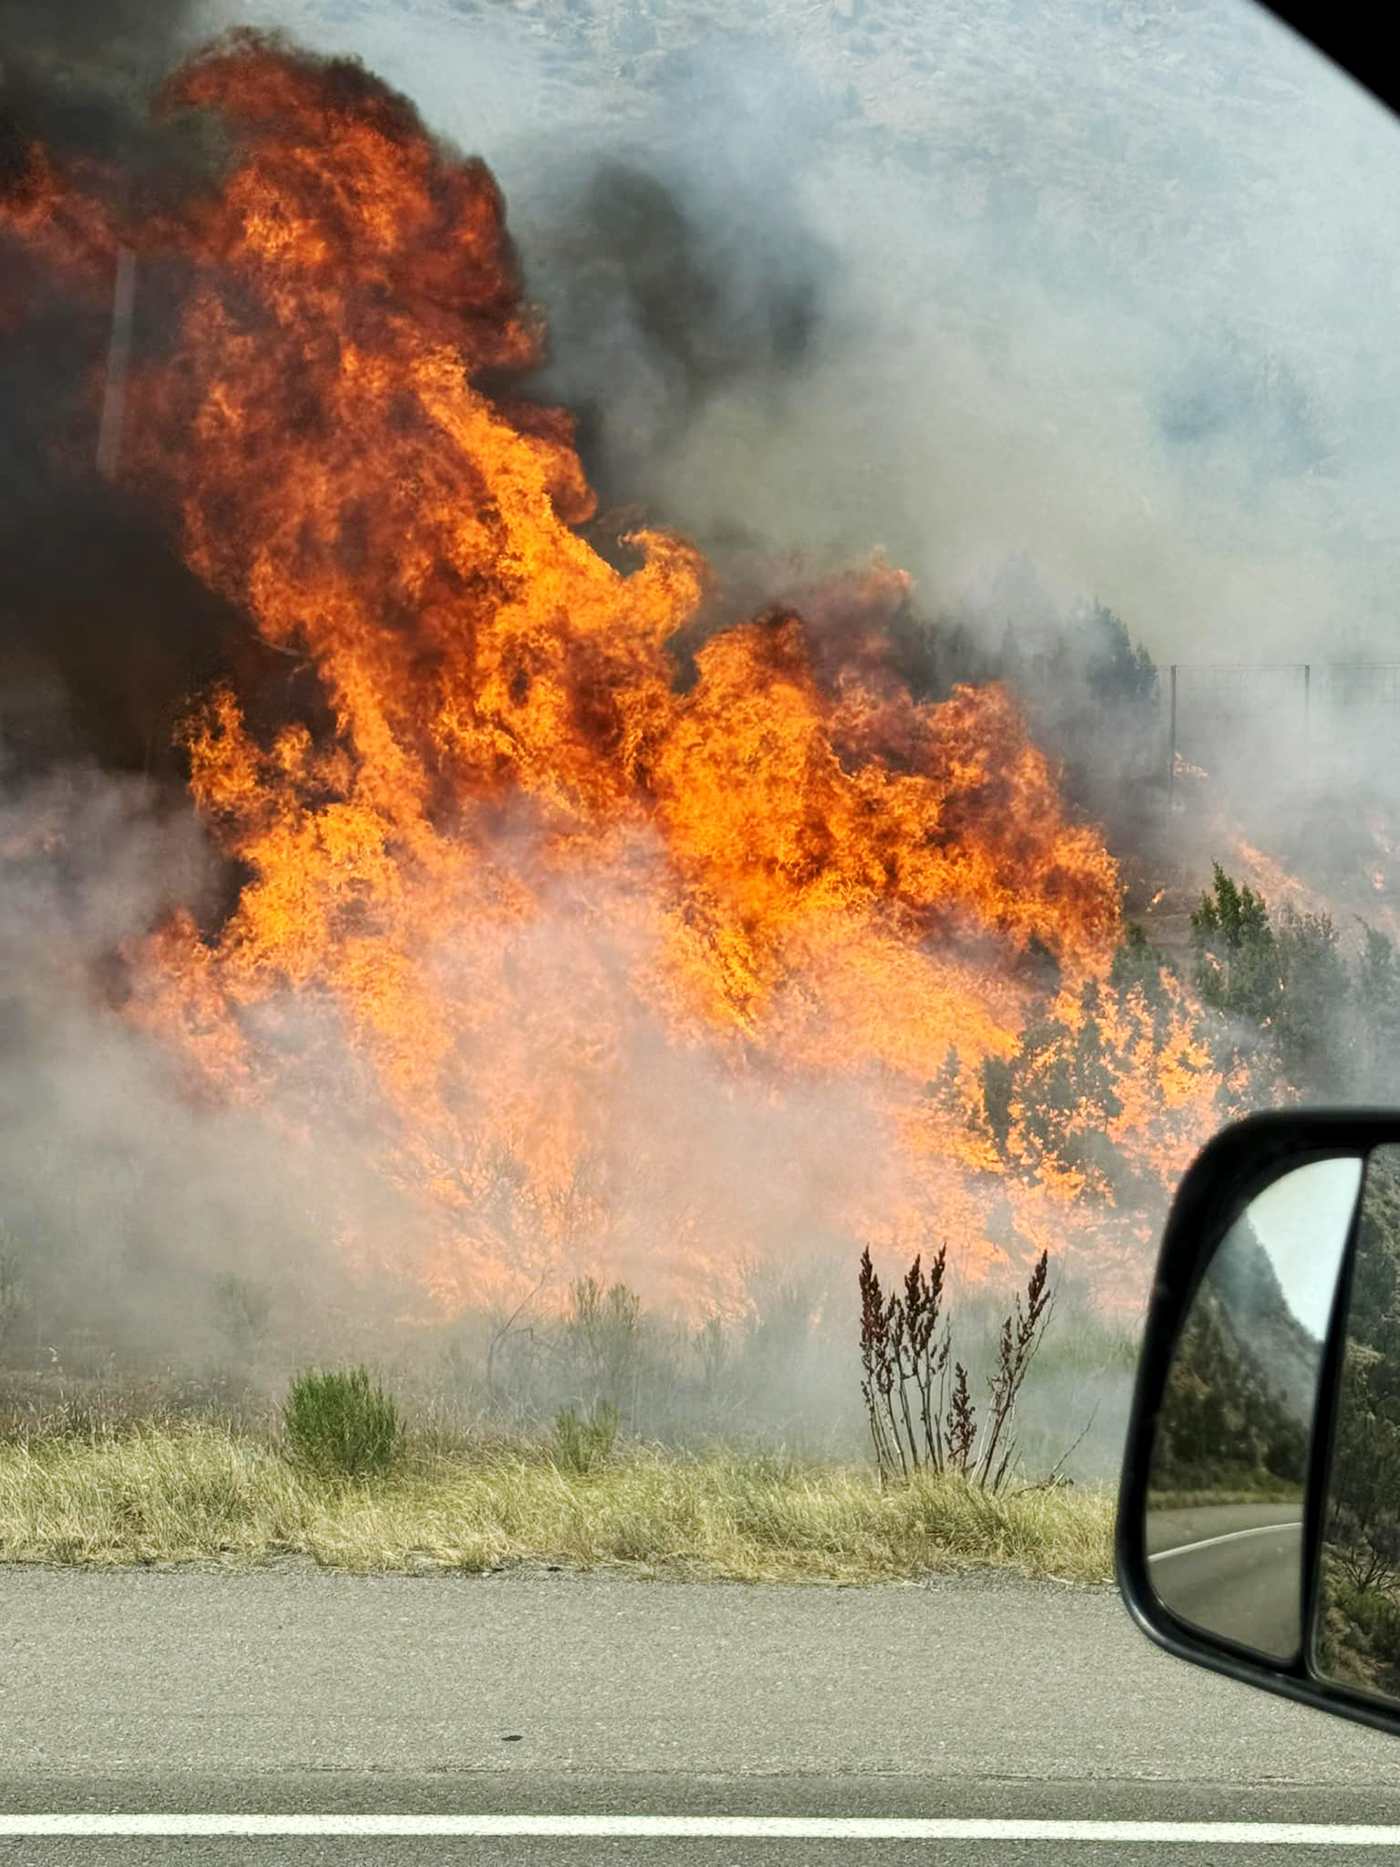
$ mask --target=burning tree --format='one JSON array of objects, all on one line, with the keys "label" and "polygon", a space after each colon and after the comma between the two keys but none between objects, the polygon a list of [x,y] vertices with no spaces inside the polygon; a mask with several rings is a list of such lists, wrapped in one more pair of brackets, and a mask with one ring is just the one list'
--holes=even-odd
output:
[{"label": "burning tree", "polygon": [[[517,384],[543,357],[540,321],[523,298],[499,192],[486,167],[435,144],[406,102],[363,70],[241,31],[219,41],[168,80],[154,108],[169,123],[216,121],[188,195],[138,215],[124,192],[29,145],[15,151],[0,196],[14,322],[61,289],[100,316],[127,253],[164,314],[130,359],[120,457],[103,463],[173,536],[186,563],[298,677],[228,676],[192,699],[181,733],[191,796],[238,882],[233,909],[211,923],[180,903],[128,954],[128,1016],[181,1054],[199,1091],[259,1107],[290,1134],[345,1136],[425,1218],[402,1266],[449,1302],[533,1287],[542,1262],[615,1274],[634,1251],[658,1294],[735,1296],[742,1259],[799,1235],[819,1211],[893,1250],[936,1201],[969,1263],[1044,1238],[1112,1236],[1117,1257],[1142,1252],[1153,1218],[1123,1187],[1162,1189],[1210,1125],[1217,1077],[1179,992],[1166,1008],[1110,976],[1121,931],[1119,875],[1099,833],[1073,817],[1009,690],[995,683],[918,699],[898,673],[885,624],[909,582],[880,563],[840,588],[841,631],[784,602],[705,638],[685,679],[668,644],[703,621],[716,574],[680,536],[648,528],[621,540],[635,567],[620,571],[579,529],[597,516],[564,413],[527,402]],[[634,1183],[649,1185],[646,1225],[618,1223]],[[1054,1136],[1032,1105],[1050,1079],[1060,1085]],[[345,1211],[348,1244],[393,1257]]]},{"label": "burning tree", "polygon": [[1227,1096],[1237,1107],[1300,1095],[1328,1099],[1392,1096],[1395,1091],[1400,1030],[1400,966],[1393,941],[1381,929],[1361,924],[1359,939],[1346,944],[1331,914],[1287,905],[1272,910],[1262,894],[1215,863],[1211,890],[1204,892],[1191,917],[1196,987],[1212,1018],[1202,1027],[1213,1040]]}]

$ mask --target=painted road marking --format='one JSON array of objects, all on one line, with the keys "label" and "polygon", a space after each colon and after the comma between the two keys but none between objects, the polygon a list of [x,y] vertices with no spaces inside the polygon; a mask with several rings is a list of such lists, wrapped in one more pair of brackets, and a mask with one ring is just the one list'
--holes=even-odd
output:
[{"label": "painted road marking", "polygon": [[314,1837],[347,1838],[412,1837],[532,1839],[673,1838],[932,1841],[1020,1841],[1275,1846],[1400,1847],[1400,1825],[1104,1820],[796,1817],[782,1816],[287,1814],[100,1814],[0,1814],[0,1838],[235,1837],[245,1838]]},{"label": "painted road marking", "polygon": [[1201,1540],[1152,1553],[1147,1558],[1149,1562],[1155,1562],[1171,1557],[1240,1539],[1275,1533],[1281,1530],[1301,1530],[1303,1526],[1299,1519],[1278,1524],[1259,1526],[1221,1534]]}]

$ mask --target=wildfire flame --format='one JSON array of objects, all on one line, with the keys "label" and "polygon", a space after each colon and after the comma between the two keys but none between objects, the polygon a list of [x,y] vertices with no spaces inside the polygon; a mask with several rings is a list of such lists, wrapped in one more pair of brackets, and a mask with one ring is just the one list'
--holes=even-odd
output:
[{"label": "wildfire flame", "polygon": [[[406,1267],[450,1305],[589,1266],[694,1303],[736,1298],[746,1260],[798,1246],[819,1209],[842,1235],[903,1247],[945,1234],[968,1266],[1086,1237],[1110,1259],[1141,1250],[1150,1216],[1121,1211],[1093,1148],[1108,1143],[1143,1185],[1163,1186],[1211,1125],[1215,1079],[1179,994],[1159,1003],[1108,976],[1120,931],[1118,872],[1097,831],[1073,822],[1008,690],[961,687],[936,704],[913,696],[881,659],[881,612],[906,586],[880,564],[841,591],[844,633],[784,605],[710,635],[686,671],[668,644],[704,620],[714,577],[692,546],[658,529],[629,535],[634,568],[618,569],[580,531],[595,511],[564,414],[530,405],[501,386],[542,359],[542,330],[521,294],[499,194],[485,166],[438,147],[408,106],[367,74],[243,32],[218,43],[169,80],[156,109],[217,116],[230,149],[216,183],[137,225],[35,150],[0,217],[30,267],[100,297],[125,246],[174,305],[161,350],[132,361],[120,477],[170,519],[190,568],[241,607],[262,639],[310,665],[327,708],[258,731],[233,683],[194,701],[184,728],[193,800],[245,878],[234,912],[214,931],[177,907],[132,961],[131,1015],[179,1049],[206,1090],[265,1106],[312,1141],[327,1122],[350,1133],[427,1219]],[[1044,1028],[994,1133],[982,1066],[1020,1055],[1028,1029]],[[1068,1082],[1078,1096],[1050,1147],[1036,1098]]]}]

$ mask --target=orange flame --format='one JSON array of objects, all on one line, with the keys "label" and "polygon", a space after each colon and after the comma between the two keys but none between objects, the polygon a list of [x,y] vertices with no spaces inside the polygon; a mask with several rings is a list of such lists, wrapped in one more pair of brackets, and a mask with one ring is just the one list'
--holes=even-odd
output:
[{"label": "orange flame", "polygon": [[[437,148],[408,107],[366,74],[239,33],[192,62],[167,85],[160,108],[219,113],[236,150],[219,182],[178,215],[119,230],[144,258],[182,267],[177,317],[164,354],[132,375],[123,477],[173,514],[189,566],[243,608],[261,637],[313,666],[330,712],[254,731],[245,699],[224,685],[193,707],[185,731],[193,799],[246,877],[236,909],[212,939],[177,911],[138,956],[133,1015],[186,1052],[196,1080],[301,1127],[352,1133],[430,1221],[406,1268],[452,1303],[589,1264],[692,1302],[736,1297],[746,1258],[798,1245],[790,1218],[825,1208],[833,1228],[892,1245],[946,1233],[969,1265],[1085,1237],[1107,1267],[1141,1253],[1149,1212],[1116,1213],[1094,1137],[1159,1190],[1210,1126],[1215,1078],[1180,997],[1159,1006],[1107,977],[1120,930],[1118,871],[1097,832],[1069,820],[1052,771],[1004,687],[958,688],[937,704],[916,699],[881,666],[879,610],[904,584],[878,564],[864,578],[865,628],[833,671],[803,616],[784,606],[708,638],[684,679],[667,643],[703,615],[713,576],[693,547],[660,530],[632,533],[633,570],[609,564],[577,529],[595,510],[563,414],[505,398],[502,380],[541,358],[539,321],[521,299],[499,194],[485,167]],[[1000,1140],[988,1130],[980,1067],[1016,1055],[1036,1022],[1045,1027]],[[85,223],[59,190],[47,215],[10,211],[10,231],[57,268]],[[1071,1082],[1080,1095],[1053,1148],[1039,1131],[1035,1087]]]}]

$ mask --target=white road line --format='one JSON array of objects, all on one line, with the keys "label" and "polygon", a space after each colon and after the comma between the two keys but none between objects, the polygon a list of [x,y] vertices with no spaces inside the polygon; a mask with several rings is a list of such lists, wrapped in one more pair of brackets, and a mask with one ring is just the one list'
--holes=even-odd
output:
[{"label": "white road line", "polygon": [[1252,1527],[1218,1535],[1153,1553],[1148,1556],[1148,1562],[1156,1562],[1171,1557],[1231,1541],[1273,1533],[1283,1530],[1302,1530],[1302,1521],[1291,1520],[1284,1523]]},{"label": "white road line", "polygon": [[619,1815],[203,1814],[0,1814],[0,1838],[235,1837],[243,1838],[314,1837],[346,1838],[399,1837],[576,1839],[581,1838],[674,1838],[932,1841],[1021,1841],[1276,1846],[1400,1847],[1400,1825],[1102,1820]]}]

